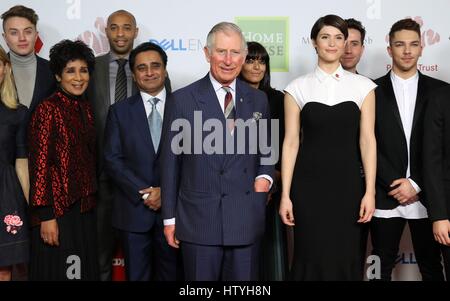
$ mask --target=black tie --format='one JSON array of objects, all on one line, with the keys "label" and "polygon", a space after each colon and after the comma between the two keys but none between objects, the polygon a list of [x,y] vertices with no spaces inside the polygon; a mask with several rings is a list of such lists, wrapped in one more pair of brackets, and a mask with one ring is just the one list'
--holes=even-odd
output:
[{"label": "black tie", "polygon": [[127,97],[127,81],[125,69],[125,65],[128,61],[125,59],[117,59],[118,68],[116,80],[115,91],[115,102],[121,101]]}]

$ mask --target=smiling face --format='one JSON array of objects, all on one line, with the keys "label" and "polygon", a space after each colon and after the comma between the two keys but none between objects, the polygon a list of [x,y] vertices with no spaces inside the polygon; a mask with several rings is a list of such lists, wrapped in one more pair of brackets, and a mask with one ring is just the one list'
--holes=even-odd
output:
[{"label": "smiling face", "polygon": [[238,33],[231,31],[226,32],[220,31],[215,33],[213,45],[210,50],[205,46],[204,51],[207,60],[210,64],[210,73],[218,82],[227,87],[239,74],[245,59],[246,53],[245,49],[242,49],[242,42],[241,37]]},{"label": "smiling face", "polygon": [[18,55],[26,56],[34,52],[34,48],[38,35],[35,25],[31,23],[28,19],[21,17],[11,17],[6,20],[4,27],[4,31],[3,35],[4,39],[10,50]]},{"label": "smiling face", "polygon": [[417,63],[419,59],[422,54],[422,49],[421,40],[419,36],[416,31],[410,30],[401,30],[396,32],[395,32],[390,42],[390,46],[388,48],[388,54],[392,57],[393,61],[393,69],[397,74],[402,73],[407,73],[411,72],[415,73],[417,68]]},{"label": "smiling face", "polygon": [[56,76],[57,81],[59,82],[62,89],[69,93],[73,95],[78,96],[82,95],[88,87],[89,79],[89,74],[87,62],[83,60],[75,60],[73,61],[69,61],[63,70],[61,76],[57,75]]},{"label": "smiling face", "polygon": [[136,38],[138,33],[138,29],[132,16],[126,13],[122,13],[118,12],[109,17],[107,27],[105,30],[108,38],[111,50],[119,56],[123,56],[129,54],[133,48],[134,41]]},{"label": "smiling face", "polygon": [[140,90],[145,92],[150,95],[155,96],[161,91],[163,90],[165,82],[166,74],[166,69],[164,65],[163,61],[159,53],[153,50],[141,52],[136,55],[133,73],[133,76],[136,83]]},{"label": "smiling face", "polygon": [[324,26],[319,32],[316,39],[313,40],[313,44],[316,49],[318,55],[319,61],[329,64],[338,62],[344,53],[345,47],[345,37],[343,33],[337,28],[332,26]]},{"label": "smiling face", "polygon": [[242,68],[241,74],[245,81],[246,81],[250,84],[255,87],[258,87],[260,83],[264,77],[266,69],[266,65],[264,61],[260,59],[247,59],[244,64]]}]

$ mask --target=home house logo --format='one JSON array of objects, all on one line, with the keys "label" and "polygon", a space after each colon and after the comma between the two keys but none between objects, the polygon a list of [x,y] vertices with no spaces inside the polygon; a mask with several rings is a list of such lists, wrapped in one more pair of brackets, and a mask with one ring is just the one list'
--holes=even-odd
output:
[{"label": "home house logo", "polygon": [[289,25],[289,17],[235,17],[235,23],[242,29],[246,41],[253,41],[258,42],[266,48],[269,54],[271,71],[285,72],[289,72]]}]

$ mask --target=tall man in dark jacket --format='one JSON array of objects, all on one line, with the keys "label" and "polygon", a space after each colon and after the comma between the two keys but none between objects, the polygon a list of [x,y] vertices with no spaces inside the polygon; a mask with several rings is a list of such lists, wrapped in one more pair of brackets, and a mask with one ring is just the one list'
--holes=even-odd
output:
[{"label": "tall man in dark jacket", "polygon": [[376,90],[376,123],[377,157],[376,209],[371,224],[371,234],[373,249],[373,254],[380,256],[381,262],[381,280],[390,280],[392,271],[397,257],[401,237],[405,224],[409,225],[415,254],[423,280],[443,280],[442,266],[440,262],[440,253],[439,248],[433,237],[431,224],[428,218],[426,190],[424,186],[422,164],[423,132],[423,125],[424,113],[431,94],[438,88],[446,85],[446,83],[424,75],[417,70],[417,62],[422,53],[420,25],[412,19],[404,19],[395,23],[392,27],[389,34],[390,38],[388,52],[392,59],[392,70],[386,75],[375,81],[378,86]]}]

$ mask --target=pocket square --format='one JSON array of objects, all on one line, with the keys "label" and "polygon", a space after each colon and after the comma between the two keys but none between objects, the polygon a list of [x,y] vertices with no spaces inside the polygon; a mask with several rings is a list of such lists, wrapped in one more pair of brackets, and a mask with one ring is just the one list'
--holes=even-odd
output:
[{"label": "pocket square", "polygon": [[252,118],[254,122],[258,121],[260,118],[261,120],[262,114],[261,112],[253,112],[253,118]]}]

